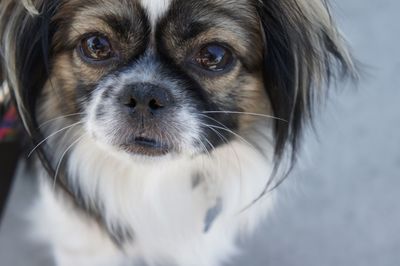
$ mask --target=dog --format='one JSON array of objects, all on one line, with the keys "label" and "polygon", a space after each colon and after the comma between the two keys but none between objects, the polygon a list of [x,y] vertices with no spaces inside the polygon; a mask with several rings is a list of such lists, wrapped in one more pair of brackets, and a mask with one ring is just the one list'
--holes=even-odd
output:
[{"label": "dog", "polygon": [[27,136],[32,143],[29,174],[40,179],[40,193],[29,215],[36,237],[50,245],[57,265],[138,265],[140,259],[149,265],[219,266],[238,251],[234,242],[239,235],[249,235],[270,211],[276,197],[274,189],[282,182],[296,161],[303,130],[312,120],[314,107],[323,96],[331,78],[351,76],[355,73],[352,57],[330,14],[328,4],[322,0],[2,0],[0,4],[1,67],[5,86],[10,88]]}]

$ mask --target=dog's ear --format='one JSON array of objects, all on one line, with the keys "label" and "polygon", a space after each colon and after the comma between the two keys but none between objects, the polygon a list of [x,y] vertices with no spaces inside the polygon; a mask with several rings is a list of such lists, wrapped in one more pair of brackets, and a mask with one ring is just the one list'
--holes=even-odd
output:
[{"label": "dog's ear", "polygon": [[264,36],[265,47],[264,56],[264,82],[274,111],[274,115],[287,121],[277,120],[275,125],[276,159],[280,159],[285,151],[290,150],[294,160],[303,125],[312,119],[314,101],[321,95],[321,87],[328,87],[330,78],[335,74],[348,75],[355,75],[354,66],[344,40],[336,28],[330,15],[328,7],[324,0],[258,0],[258,10]]},{"label": "dog's ear", "polygon": [[4,77],[15,99],[21,118],[28,133],[33,136],[36,128],[35,111],[35,100],[48,75],[48,64],[51,35],[54,31],[51,24],[51,18],[57,5],[56,1],[30,0],[4,0],[0,2],[0,11],[1,65]]},{"label": "dog's ear", "polygon": [[[50,44],[55,28],[51,20],[59,4],[59,0],[0,0],[0,44],[1,66],[4,79],[16,104],[20,117],[26,131],[30,137],[31,142],[35,145],[43,138],[38,128],[35,112],[36,99],[48,77],[49,70]],[[43,165],[51,176],[54,171],[42,148],[37,148],[37,154],[41,160]]]}]

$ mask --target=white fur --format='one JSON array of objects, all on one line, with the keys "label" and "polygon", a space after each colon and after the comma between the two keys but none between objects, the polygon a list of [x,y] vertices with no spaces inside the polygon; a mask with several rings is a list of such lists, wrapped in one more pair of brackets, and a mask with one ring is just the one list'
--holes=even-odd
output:
[{"label": "white fur", "polygon": [[172,0],[140,0],[141,3],[143,7],[147,10],[150,20],[151,21],[153,26],[155,25],[157,20],[160,18],[167,12]]},{"label": "white fur", "polygon": [[[35,214],[40,217],[34,219],[39,230],[54,248],[54,253],[58,266],[129,265],[125,263],[141,258],[151,265],[164,265],[170,262],[180,266],[217,266],[229,255],[235,252],[234,239],[241,231],[250,232],[270,208],[273,202],[273,197],[266,197],[248,209],[244,209],[262,192],[271,172],[271,161],[264,157],[259,151],[240,140],[236,140],[215,150],[211,155],[200,155],[194,158],[184,157],[143,162],[134,160],[129,156],[119,152],[113,152],[97,143],[86,134],[82,139],[71,151],[68,167],[73,181],[79,184],[88,199],[102,202],[107,225],[122,224],[134,231],[134,242],[124,244],[122,252],[114,246],[102,229],[71,207],[65,206],[65,200],[53,193],[53,188],[43,171],[44,181],[41,186],[41,197],[35,209]],[[222,202],[222,211],[212,224],[208,232],[204,231],[206,212],[214,206],[219,198]],[[197,188],[192,188],[192,174],[195,170],[204,173],[206,178]],[[249,133],[249,140],[264,141],[258,135]],[[266,152],[271,149],[266,143]]]}]

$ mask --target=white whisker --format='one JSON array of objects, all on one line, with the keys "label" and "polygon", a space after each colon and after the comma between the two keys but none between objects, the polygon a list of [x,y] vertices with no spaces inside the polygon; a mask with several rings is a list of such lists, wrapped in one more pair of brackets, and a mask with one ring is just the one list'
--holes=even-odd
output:
[{"label": "white whisker", "polygon": [[60,116],[49,120],[45,122],[40,125],[39,124],[39,129],[48,124],[54,121],[65,118],[76,116],[84,114],[84,112],[79,112],[81,113],[76,113],[63,116]]},{"label": "white whisker", "polygon": [[81,121],[65,127],[51,134],[47,137],[38,143],[31,151],[28,155],[28,158],[32,156],[33,152],[50,138],[60,133],[65,130],[72,128],[80,124],[81,124],[85,123]]},{"label": "white whisker", "polygon": [[257,151],[259,150],[251,143],[243,137],[237,133],[228,128],[227,126],[215,119],[211,117],[206,115],[201,115],[217,123],[222,126],[222,128],[218,126],[211,125],[207,125],[209,126],[217,129],[221,129],[227,131],[227,132],[232,134],[237,137],[245,143]]},{"label": "white whisker", "polygon": [[[213,126],[207,124],[201,123],[203,125],[207,127],[219,136],[221,140],[227,144],[232,150],[235,155],[237,161],[239,166],[239,176],[241,179],[242,175],[242,171],[241,162],[237,153],[233,145],[229,145],[229,141],[226,138],[226,137],[221,134],[218,130],[213,128]],[[252,144],[251,147],[253,147]]]},{"label": "white whisker", "polygon": [[204,111],[201,113],[206,114],[231,114],[244,115],[248,115],[261,117],[278,120],[281,121],[288,123],[288,121],[284,119],[277,117],[274,116],[257,113],[248,112],[230,111]]},{"label": "white whisker", "polygon": [[[203,148],[204,152],[206,152],[208,157],[211,158],[211,155],[206,146],[201,140],[200,137],[198,140],[201,144]],[[203,160],[203,164],[204,166],[204,162]]]},{"label": "white whisker", "polygon": [[255,148],[251,143],[238,134],[229,129],[225,127],[221,127],[212,125],[208,125],[211,127],[216,129],[220,129],[232,134],[237,137],[245,143],[251,147]]},{"label": "white whisker", "polygon": [[81,141],[86,134],[84,134],[77,139],[71,144],[66,149],[61,156],[61,157],[57,165],[54,177],[53,184],[53,189],[55,188],[56,184],[56,182],[59,170],[61,166],[63,160],[65,156],[72,147],[80,141]]},{"label": "white whisker", "polygon": [[215,146],[209,141],[207,137],[205,137],[205,141],[209,144],[213,151],[215,150]]}]

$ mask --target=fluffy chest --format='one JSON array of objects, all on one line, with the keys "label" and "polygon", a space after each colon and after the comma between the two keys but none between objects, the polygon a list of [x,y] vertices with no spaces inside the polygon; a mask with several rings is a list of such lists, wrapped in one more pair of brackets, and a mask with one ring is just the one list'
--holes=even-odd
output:
[{"label": "fluffy chest", "polygon": [[[259,221],[272,202],[270,198],[248,209],[243,211],[262,191],[271,171],[270,166],[260,152],[239,141],[218,149],[211,154],[206,154],[192,158],[181,158],[155,162],[134,162],[130,159],[118,156],[111,151],[106,151],[88,139],[82,141],[72,150],[67,163],[71,187],[78,192],[86,203],[92,205],[101,216],[107,229],[119,243],[124,253],[134,257],[141,257],[150,260],[154,258],[167,258],[185,265],[191,261],[193,257],[202,255],[204,259],[199,265],[212,265],[211,261],[218,257],[218,251],[224,254],[234,251],[233,239],[241,229],[251,228]],[[66,214],[63,223],[84,221],[83,217]],[[52,208],[66,209],[58,199],[59,204],[47,203],[54,207],[46,208],[52,213]],[[89,232],[95,230],[100,235],[105,233],[100,229],[92,226],[82,231]],[[49,186],[45,186],[46,193],[55,198]],[[204,253],[208,254],[205,258]]]}]

